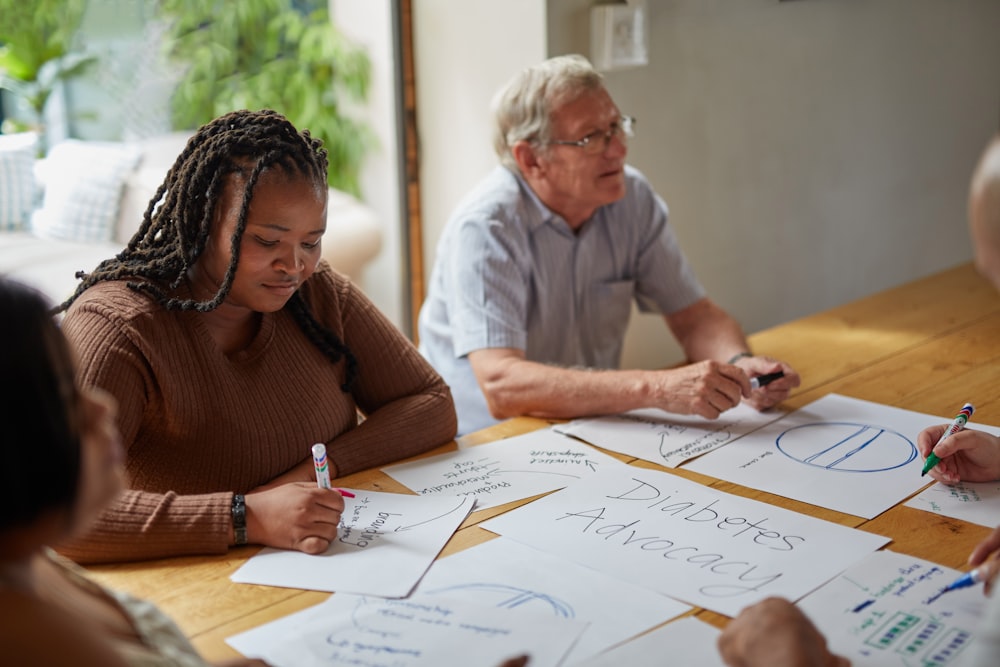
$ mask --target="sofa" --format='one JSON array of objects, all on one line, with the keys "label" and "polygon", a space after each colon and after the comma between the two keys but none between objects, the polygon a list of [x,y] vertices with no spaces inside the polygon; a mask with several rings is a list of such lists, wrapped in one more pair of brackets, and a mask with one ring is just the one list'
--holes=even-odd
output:
[{"label": "sofa", "polygon": [[[177,133],[135,142],[99,142],[67,140],[51,147],[44,159],[37,159],[37,138],[30,133],[0,136],[0,273],[38,288],[55,304],[64,301],[77,286],[76,271],[90,271],[101,261],[118,253],[138,229],[145,209],[190,135]],[[373,210],[346,193],[331,189],[329,195],[327,230],[323,240],[322,256],[335,268],[361,284],[364,267],[378,254],[382,244],[381,225]]]}]

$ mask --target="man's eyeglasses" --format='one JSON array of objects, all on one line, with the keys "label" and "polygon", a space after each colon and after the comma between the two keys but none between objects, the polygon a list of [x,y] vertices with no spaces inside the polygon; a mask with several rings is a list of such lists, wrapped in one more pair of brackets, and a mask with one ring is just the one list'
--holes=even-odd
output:
[{"label": "man's eyeglasses", "polygon": [[610,144],[611,140],[616,136],[624,141],[634,136],[634,131],[636,119],[630,116],[622,116],[618,122],[612,124],[610,128],[606,131],[597,130],[576,141],[562,140],[551,140],[549,144],[575,146],[581,148],[586,154],[596,154],[604,152]]}]

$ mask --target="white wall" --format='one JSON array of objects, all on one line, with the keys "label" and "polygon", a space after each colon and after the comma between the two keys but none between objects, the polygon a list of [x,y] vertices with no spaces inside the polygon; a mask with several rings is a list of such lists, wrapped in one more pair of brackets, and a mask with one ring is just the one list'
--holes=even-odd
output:
[{"label": "white wall", "polygon": [[[651,32],[649,66],[607,74],[607,86],[621,108],[639,119],[638,136],[630,151],[630,162],[643,170],[668,203],[682,243],[709,293],[751,332],[851,300],[970,259],[964,221],[966,184],[977,155],[1000,121],[1000,3],[995,0],[647,0]],[[561,52],[588,52],[590,0],[514,2],[415,0],[419,112],[421,127],[426,266],[429,272],[438,233],[455,201],[492,165],[485,108],[493,89],[524,65]],[[630,328],[625,365],[654,366],[681,360],[659,317],[645,316]],[[532,35],[527,48],[516,48],[525,33]],[[547,24],[540,42],[534,32]]]},{"label": "white wall", "polygon": [[[639,117],[638,133],[629,160],[645,172],[668,203],[683,246],[710,293],[752,332],[966,261],[972,256],[965,230],[965,188],[976,158],[1000,119],[1000,4],[994,0],[895,0],[778,2],[774,0],[649,0],[652,41],[649,67],[608,74],[607,85],[622,109]],[[550,53],[587,50],[588,33],[578,28],[592,3],[581,0],[550,2],[549,25],[577,25],[576,31],[550,31]],[[630,334],[627,363],[641,365],[671,360],[659,344],[661,323],[646,317]]]},{"label": "white wall", "polygon": [[366,156],[360,177],[361,199],[378,214],[384,231],[382,249],[375,259],[366,267],[357,281],[377,306],[400,328],[406,328],[404,300],[407,291],[403,287],[408,278],[403,272],[405,251],[402,244],[401,204],[399,194],[402,167],[399,163],[395,105],[396,101],[394,62],[394,48],[390,0],[329,0],[331,18],[339,29],[366,48],[371,64],[371,81],[367,103],[364,108],[352,111],[361,115],[376,136],[378,145]]},{"label": "white wall", "polygon": [[443,227],[456,202],[495,166],[489,120],[491,100],[495,92],[520,69],[546,58],[546,0],[413,0],[413,20],[417,118],[420,147],[420,173],[425,272],[428,278],[433,264],[434,250]]}]

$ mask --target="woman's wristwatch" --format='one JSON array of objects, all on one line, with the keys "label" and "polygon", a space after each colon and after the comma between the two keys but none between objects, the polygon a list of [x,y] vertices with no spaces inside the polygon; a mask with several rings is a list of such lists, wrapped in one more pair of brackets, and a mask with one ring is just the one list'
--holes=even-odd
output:
[{"label": "woman's wristwatch", "polygon": [[246,509],[244,494],[234,494],[232,499],[231,512],[235,541],[235,545],[247,545]]}]

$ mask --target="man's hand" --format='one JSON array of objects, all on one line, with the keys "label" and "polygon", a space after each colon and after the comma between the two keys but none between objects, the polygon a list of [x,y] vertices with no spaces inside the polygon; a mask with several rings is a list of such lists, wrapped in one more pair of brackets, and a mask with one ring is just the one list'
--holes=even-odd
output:
[{"label": "man's hand", "polygon": [[777,372],[783,372],[784,376],[764,386],[754,390],[746,400],[747,404],[758,410],[764,410],[774,406],[787,399],[792,389],[799,386],[801,382],[800,376],[789,365],[775,359],[763,356],[753,356],[739,359],[735,362],[750,378]]},{"label": "man's hand", "polygon": [[960,481],[979,482],[995,481],[1000,479],[1000,438],[978,430],[966,429],[952,435],[935,447],[941,435],[951,426],[942,424],[926,428],[918,434],[917,445],[920,452],[925,458],[933,451],[941,460],[928,473],[932,478],[947,484],[954,484]]},{"label": "man's hand", "polygon": [[679,368],[654,372],[654,380],[648,388],[649,404],[670,412],[681,414],[696,414],[709,419],[715,419],[723,412],[739,404],[743,397],[752,394],[748,377],[739,367],[715,361],[709,360],[695,363]]},{"label": "man's hand", "polygon": [[284,549],[294,549],[310,554],[321,554],[337,536],[338,527],[344,507],[343,497],[335,490],[317,488],[316,483],[297,482],[263,490],[255,490],[245,495],[248,542]]},{"label": "man's hand", "polygon": [[826,640],[807,617],[789,601],[781,598],[772,597],[744,609],[729,624],[719,636],[718,643],[720,654],[725,663],[731,667],[773,667],[779,665],[786,667],[849,667],[850,663],[846,658],[833,654],[827,649]]}]

